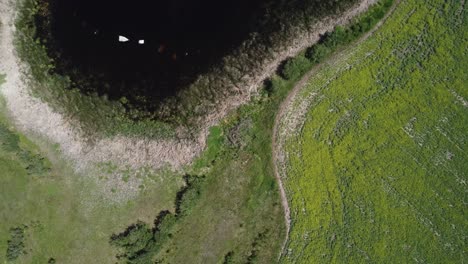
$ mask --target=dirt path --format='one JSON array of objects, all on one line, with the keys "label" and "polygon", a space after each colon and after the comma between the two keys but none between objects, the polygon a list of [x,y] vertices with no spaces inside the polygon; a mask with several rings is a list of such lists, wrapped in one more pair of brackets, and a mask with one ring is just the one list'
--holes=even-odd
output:
[{"label": "dirt path", "polygon": [[[273,165],[274,169],[275,177],[278,183],[280,191],[281,199],[284,210],[286,226],[286,236],[280,253],[280,257],[283,255],[289,238],[291,219],[290,209],[285,188],[281,178],[286,177],[285,172],[280,173],[281,169],[279,166],[284,163],[283,145],[278,140],[278,132],[281,121],[286,117],[285,114],[294,102],[299,91],[308,83],[309,79],[319,71],[324,63],[322,63],[317,65],[304,75],[299,82],[297,82],[284,101],[282,102],[276,115],[273,129],[272,144]],[[395,10],[401,0],[396,0],[393,5],[381,21],[376,24],[373,29],[366,33],[353,43],[349,45],[358,45],[363,42],[375,33]],[[340,59],[347,49],[345,49],[334,53],[331,57],[327,59],[326,63],[331,64]],[[307,108],[301,109],[304,113],[298,113],[298,116],[303,116],[308,109]],[[310,99],[314,98],[316,94],[311,94]]]}]

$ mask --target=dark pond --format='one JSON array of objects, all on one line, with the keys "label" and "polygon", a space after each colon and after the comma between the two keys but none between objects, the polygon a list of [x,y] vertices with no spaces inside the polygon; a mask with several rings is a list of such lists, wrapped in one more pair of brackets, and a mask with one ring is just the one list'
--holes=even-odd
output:
[{"label": "dark pond", "polygon": [[[53,40],[48,49],[60,55],[57,66],[59,72],[71,74],[72,79],[85,76],[94,80],[93,88],[100,94],[106,94],[113,98],[124,96],[138,103],[142,95],[151,102],[157,102],[176,93],[179,89],[192,82],[198,74],[206,70],[225,54],[245,40],[253,29],[258,18],[262,17],[264,0],[173,0],[159,1],[125,0],[51,0],[51,29],[49,37]],[[139,44],[140,39],[145,44]]]}]

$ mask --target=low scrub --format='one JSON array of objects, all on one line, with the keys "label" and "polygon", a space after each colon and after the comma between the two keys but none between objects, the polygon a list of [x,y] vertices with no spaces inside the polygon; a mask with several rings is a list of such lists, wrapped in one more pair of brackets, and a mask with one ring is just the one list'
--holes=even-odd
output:
[{"label": "low scrub", "polygon": [[24,147],[21,141],[19,136],[2,123],[0,123],[0,150],[7,153],[11,155],[19,160],[29,174],[34,175],[42,175],[50,170],[50,165],[49,163],[42,154]]},{"label": "low scrub", "polygon": [[121,249],[122,253],[117,256],[118,259],[130,264],[139,264],[152,263],[154,258],[161,248],[172,236],[173,228],[177,221],[189,213],[196,203],[201,191],[204,178],[203,176],[192,176],[184,175],[185,185],[176,195],[175,208],[175,214],[168,211],[161,211],[156,219],[154,223],[154,227],[151,227],[146,223],[140,221],[130,226],[122,233],[113,235],[110,240],[111,245],[115,246]]},{"label": "low scrub", "polygon": [[25,226],[20,227],[10,228],[10,238],[7,242],[6,260],[10,261],[14,261],[22,255],[26,254],[25,247]]}]

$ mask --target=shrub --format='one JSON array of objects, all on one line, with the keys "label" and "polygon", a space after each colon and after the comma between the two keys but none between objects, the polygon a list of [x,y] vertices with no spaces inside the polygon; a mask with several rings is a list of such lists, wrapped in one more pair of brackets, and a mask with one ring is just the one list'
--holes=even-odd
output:
[{"label": "shrub", "polygon": [[234,263],[233,258],[233,254],[235,253],[231,251],[227,253],[224,258],[223,264],[229,264]]},{"label": "shrub", "polygon": [[137,223],[129,227],[122,233],[111,237],[111,243],[112,245],[120,247],[124,249],[124,253],[118,256],[119,259],[124,258],[127,260],[127,263],[146,263],[142,260],[151,260],[152,255],[150,250],[155,242],[154,240],[153,231],[149,228],[147,224],[139,221]]},{"label": "shrub", "polygon": [[20,150],[19,143],[19,137],[8,129],[6,126],[0,123],[0,149],[1,149],[8,152],[16,152]]},{"label": "shrub", "polygon": [[154,256],[159,252],[161,248],[172,236],[173,228],[179,218],[189,213],[200,193],[201,185],[203,177],[190,176],[186,175],[184,178],[186,182],[186,186],[181,189],[177,195],[176,202],[176,213],[175,215],[167,211],[161,211],[155,221],[153,229],[145,223],[140,221],[130,226],[123,233],[111,235],[110,244],[122,249],[123,253],[117,256],[117,258],[131,264],[148,263],[153,263]]},{"label": "shrub", "polygon": [[313,46],[306,51],[306,57],[313,63],[319,63],[323,61],[331,52],[331,50],[324,45],[322,44],[318,44]]},{"label": "shrub", "polygon": [[184,178],[186,185],[177,193],[176,200],[176,215],[179,217],[189,214],[193,206],[198,199],[201,193],[201,187],[204,177],[201,177],[185,175]]},{"label": "shrub", "polygon": [[336,26],[333,32],[328,32],[323,35],[321,41],[309,48],[306,52],[305,57],[315,64],[322,62],[327,56],[336,50],[340,46],[348,44],[359,37],[364,33],[369,31],[379,20],[383,18],[388,10],[393,5],[393,0],[383,0],[374,6],[365,14],[357,18],[355,22],[350,26],[342,27],[344,26]]},{"label": "shrub", "polygon": [[17,227],[15,228],[11,228],[10,231],[10,240],[7,241],[7,248],[6,257],[8,261],[12,261],[17,259],[20,255],[25,254],[26,254],[25,247],[24,243],[25,237],[24,227]]},{"label": "shrub", "polygon": [[9,129],[4,125],[0,123],[0,149],[14,155],[18,157],[20,161],[24,164],[24,168],[27,170],[28,174],[32,174],[39,175],[49,171],[48,161],[40,154],[33,153],[30,150],[24,149],[20,146],[20,139],[18,135]]},{"label": "shrub", "polygon": [[345,28],[341,26],[336,26],[333,32],[325,34],[324,39],[323,45],[331,49],[333,49],[341,45],[346,44],[353,40],[352,32],[347,28]]},{"label": "shrub", "polygon": [[311,64],[309,60],[303,56],[296,56],[298,57],[288,59],[285,64],[282,70],[281,71],[281,76],[287,80],[293,80],[297,79],[303,75],[311,66]]}]

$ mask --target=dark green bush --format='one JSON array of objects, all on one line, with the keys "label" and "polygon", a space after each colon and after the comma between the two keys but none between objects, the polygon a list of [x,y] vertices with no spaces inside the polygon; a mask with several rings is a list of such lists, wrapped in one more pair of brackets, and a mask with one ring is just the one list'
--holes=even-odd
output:
[{"label": "dark green bush", "polygon": [[23,161],[25,168],[29,175],[41,175],[49,171],[50,169],[49,165],[46,162],[46,158],[39,154],[35,154],[29,151],[25,150],[22,150],[18,153],[17,153],[21,160]]},{"label": "dark green bush", "polygon": [[229,264],[234,263],[233,258],[234,252],[231,251],[227,253],[224,258],[223,264]]},{"label": "dark green bush", "polygon": [[295,80],[301,77],[306,71],[310,69],[311,65],[311,63],[308,59],[303,56],[296,56],[298,57],[288,59],[285,64],[282,70],[281,71],[281,76],[287,80]]},{"label": "dark green bush", "polygon": [[7,241],[7,247],[6,258],[8,261],[12,261],[17,259],[20,255],[26,254],[24,241],[25,239],[25,234],[24,227],[18,227],[14,228],[10,228],[10,240]]},{"label": "dark green bush", "polygon": [[306,57],[313,63],[319,63],[323,61],[331,52],[331,50],[324,45],[322,44],[318,44],[313,46],[306,51]]},{"label": "dark green bush", "polygon": [[350,28],[345,28],[341,26],[336,26],[333,32],[325,34],[323,44],[324,45],[330,49],[334,49],[339,46],[345,44],[346,44],[353,40],[352,32],[348,29]]},{"label": "dark green bush", "polygon": [[151,228],[149,228],[147,224],[140,221],[135,224],[129,227],[122,233],[117,235],[112,235],[110,243],[115,246],[121,247],[125,252],[117,257],[120,259],[126,259],[128,263],[151,263],[149,262],[145,262],[150,260],[153,255],[151,252],[154,246],[155,242],[153,232]]},{"label": "dark green bush", "polygon": [[201,193],[201,189],[204,178],[203,176],[201,177],[186,175],[185,174],[184,179],[186,185],[177,193],[176,200],[176,216],[180,217],[184,216],[190,213],[191,210],[198,199]]},{"label": "dark green bush", "polygon": [[20,150],[19,143],[19,137],[11,131],[4,125],[0,123],[0,149],[1,149],[8,152],[17,152]]},{"label": "dark green bush", "polygon": [[176,217],[168,211],[162,211],[156,219],[154,228],[150,228],[146,223],[139,221],[135,224],[128,227],[124,232],[112,236],[110,242],[111,245],[121,248],[123,253],[116,257],[126,263],[135,264],[140,264],[153,263],[153,258],[160,250],[166,241],[172,237],[172,228],[176,222]]},{"label": "dark green bush", "polygon": [[160,251],[162,246],[172,237],[173,228],[179,218],[189,213],[199,196],[201,191],[201,187],[204,177],[189,176],[187,175],[184,177],[186,184],[177,195],[176,200],[176,214],[173,214],[168,211],[161,211],[155,221],[153,229],[145,223],[140,221],[130,226],[122,233],[112,235],[110,241],[111,245],[121,248],[123,252],[117,257],[127,263],[135,264],[152,263],[155,255]]},{"label": "dark green bush", "polygon": [[370,8],[368,12],[358,17],[351,25],[346,27],[340,26],[335,27],[334,31],[325,33],[320,42],[307,49],[305,56],[313,63],[320,63],[330,54],[340,47],[346,45],[360,37],[364,33],[370,30],[377,24],[379,20],[383,18],[388,10],[393,5],[393,0],[382,0],[377,4]]}]

